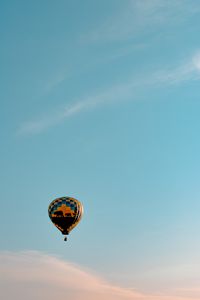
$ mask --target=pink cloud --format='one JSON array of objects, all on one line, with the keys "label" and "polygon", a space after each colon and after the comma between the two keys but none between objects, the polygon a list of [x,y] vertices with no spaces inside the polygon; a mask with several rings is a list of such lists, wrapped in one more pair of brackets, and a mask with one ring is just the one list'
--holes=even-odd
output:
[{"label": "pink cloud", "polygon": [[130,299],[135,300],[191,300],[197,298],[190,297],[188,292],[186,297],[181,296],[147,295],[141,292],[137,292],[136,290],[124,288],[110,283],[93,273],[75,264],[59,259],[59,258],[34,251],[16,252],[6,252],[0,253],[0,282],[1,298],[5,300],[28,300],[45,300],[43,299],[53,300],[57,299],[62,300],[70,299],[71,300],[126,300]]},{"label": "pink cloud", "polygon": [[69,299],[80,300],[96,300],[101,299],[112,300],[117,299],[121,300],[126,299],[143,299],[142,295],[134,291],[125,289],[109,284],[105,281],[92,273],[84,270],[78,266],[69,262],[65,262],[58,258],[37,252],[27,252],[11,253],[7,252],[0,255],[0,262],[1,266],[0,275],[2,287],[1,291],[2,299],[10,300],[13,299],[19,300],[28,299],[34,299],[41,300],[46,299],[50,300],[57,299],[64,300]]}]

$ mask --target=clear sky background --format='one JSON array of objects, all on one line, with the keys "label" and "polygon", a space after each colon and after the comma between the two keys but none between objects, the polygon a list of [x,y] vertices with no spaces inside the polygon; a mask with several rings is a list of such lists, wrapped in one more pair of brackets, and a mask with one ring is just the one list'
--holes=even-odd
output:
[{"label": "clear sky background", "polygon": [[[53,300],[55,295],[61,299],[81,300],[100,299],[188,300],[200,298],[200,217],[200,12],[200,2],[193,0],[62,0],[8,1],[0,0],[0,77],[1,81],[0,98],[0,134],[1,138],[0,173],[1,179],[0,200],[1,204],[0,249],[0,284],[4,300],[46,299]],[[47,212],[49,203],[54,199],[66,195],[75,197],[83,203],[85,211],[83,219],[70,235],[68,243],[64,243],[61,233],[50,223]]]}]

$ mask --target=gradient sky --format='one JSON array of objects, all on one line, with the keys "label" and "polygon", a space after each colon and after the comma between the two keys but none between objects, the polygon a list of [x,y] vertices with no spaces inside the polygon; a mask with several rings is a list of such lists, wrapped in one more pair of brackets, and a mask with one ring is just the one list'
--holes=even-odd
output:
[{"label": "gradient sky", "polygon": [[[200,299],[200,217],[200,137],[200,3],[195,0],[61,0],[9,1],[1,0],[0,11],[0,67],[1,89],[0,132],[1,136],[0,159],[1,189],[0,261],[2,266],[0,273],[2,291],[4,300],[49,299],[55,294],[62,300],[67,296],[73,300],[106,299],[183,300]],[[81,223],[70,235],[68,243],[64,243],[60,232],[51,224],[47,213],[48,205],[53,199],[65,195],[75,197],[83,203],[85,211]],[[13,289],[8,288],[12,283]]]}]

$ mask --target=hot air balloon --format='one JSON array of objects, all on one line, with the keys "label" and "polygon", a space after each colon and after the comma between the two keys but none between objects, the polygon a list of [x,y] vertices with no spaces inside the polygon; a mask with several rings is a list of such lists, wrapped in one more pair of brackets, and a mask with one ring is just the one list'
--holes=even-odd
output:
[{"label": "hot air balloon", "polygon": [[82,216],[83,212],[83,207],[81,203],[81,202],[74,198],[70,197],[61,197],[52,201],[49,206],[48,211],[49,216],[54,225],[58,228],[65,237],[64,239],[66,242],[67,238],[66,235],[68,235],[73,228],[78,224]]}]

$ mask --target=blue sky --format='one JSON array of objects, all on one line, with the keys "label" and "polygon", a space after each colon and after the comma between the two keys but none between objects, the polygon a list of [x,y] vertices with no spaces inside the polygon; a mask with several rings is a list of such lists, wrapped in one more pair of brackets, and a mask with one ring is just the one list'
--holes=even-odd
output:
[{"label": "blue sky", "polygon": [[[173,1],[155,0],[113,0],[31,1],[1,1],[0,18],[1,45],[0,50],[1,105],[0,116],[1,127],[0,170],[2,183],[0,193],[2,211],[0,233],[2,240],[0,247],[0,259],[4,266],[3,286],[16,283],[14,273],[23,266],[22,286],[26,286],[26,267],[33,271],[30,281],[35,287],[34,267],[37,260],[41,262],[41,269],[36,269],[42,280],[50,271],[62,277],[73,277],[72,281],[66,281],[67,291],[62,291],[74,300],[98,299],[99,291],[103,289],[105,300],[120,299],[175,300],[199,298],[200,258],[199,220],[200,130],[200,86],[200,50],[199,27],[200,3],[192,0]],[[54,198],[66,195],[79,199],[84,204],[84,216],[80,224],[71,234],[67,244],[63,243],[61,234],[51,224],[47,214],[48,205]],[[19,286],[14,293],[22,300],[28,297]],[[33,289],[33,297],[40,299],[41,292],[38,288]],[[14,297],[4,289],[3,293],[8,300]],[[77,281],[80,285],[75,293],[73,284]],[[80,283],[86,279],[87,292]],[[53,279],[48,277],[45,282],[49,284]],[[55,291],[60,287],[55,284]],[[89,286],[96,286],[91,291]]]}]

